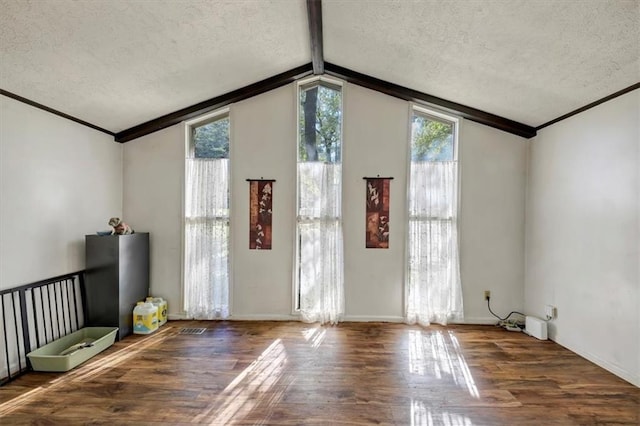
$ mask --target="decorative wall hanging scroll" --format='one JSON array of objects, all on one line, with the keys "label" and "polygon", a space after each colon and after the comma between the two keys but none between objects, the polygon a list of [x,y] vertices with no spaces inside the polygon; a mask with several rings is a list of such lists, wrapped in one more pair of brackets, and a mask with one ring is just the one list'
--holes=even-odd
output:
[{"label": "decorative wall hanging scroll", "polygon": [[274,179],[261,179],[246,179],[250,183],[249,218],[250,216],[249,249],[265,249],[270,250],[272,247],[272,203]]},{"label": "decorative wall hanging scroll", "polygon": [[390,199],[390,182],[394,177],[363,177],[366,181],[366,248],[389,248],[389,221]]}]

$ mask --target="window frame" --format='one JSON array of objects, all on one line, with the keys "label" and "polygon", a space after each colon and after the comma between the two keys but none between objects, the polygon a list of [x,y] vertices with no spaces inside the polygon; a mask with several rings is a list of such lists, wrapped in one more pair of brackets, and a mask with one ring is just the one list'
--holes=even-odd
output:
[{"label": "window frame", "polygon": [[194,138],[195,134],[195,129],[226,118],[229,119],[229,160],[231,157],[231,116],[229,108],[222,108],[224,109],[217,110],[213,112],[185,122],[185,144],[186,142],[185,160],[188,158],[199,158],[195,156],[195,142]]},{"label": "window frame", "polygon": [[[408,230],[405,244],[404,311],[406,320],[408,307],[407,286],[412,267],[410,263],[411,245],[409,229],[412,223],[427,224],[438,222],[444,222],[450,227],[455,227],[458,258],[459,265],[461,264],[464,255],[461,243],[461,229],[462,213],[461,192],[462,184],[461,141],[460,135],[462,131],[464,119],[437,108],[411,103],[409,107],[409,118],[408,123],[409,131],[407,155],[407,181],[406,216]],[[455,216],[446,216],[438,215],[432,216],[413,214],[411,210],[410,189],[413,163],[448,163],[456,163],[457,168],[456,175],[455,199],[456,207],[454,212]],[[412,157],[413,135],[413,124],[414,114],[428,119],[452,124],[453,140],[453,158],[449,160],[426,160],[414,161]]]},{"label": "window frame", "polygon": [[[340,160],[337,164],[343,164],[344,146],[344,113],[345,83],[340,80],[324,76],[314,76],[297,81],[295,85],[295,95],[294,102],[296,114],[296,187],[294,235],[294,243],[293,264],[294,268],[292,272],[292,305],[291,314],[295,316],[300,316],[300,247],[299,223],[309,223],[320,219],[308,218],[300,219],[300,190],[298,170],[298,165],[300,162],[301,131],[300,133],[301,105],[300,101],[302,92],[316,86],[323,86],[333,90],[339,91],[341,95],[340,100],[341,119],[340,122]],[[341,197],[343,197],[344,191],[342,191],[343,183],[341,180]],[[334,219],[337,221],[342,219],[342,212],[341,211],[341,216]]]},{"label": "window frame", "polygon": [[228,258],[229,264],[229,317],[232,317],[233,297],[233,251],[233,238],[231,224],[231,220],[233,209],[231,194],[233,193],[232,178],[232,161],[233,143],[232,120],[231,108],[227,106],[199,116],[192,119],[183,121],[183,157],[181,175],[181,188],[182,192],[181,197],[181,226],[180,230],[181,246],[180,281],[180,301],[182,309],[180,315],[186,318],[185,295],[185,275],[186,269],[185,265],[186,247],[186,226],[187,222],[186,217],[186,168],[187,160],[196,158],[195,153],[194,130],[195,128],[226,117],[229,119],[229,199],[229,240],[228,244],[229,250]]},{"label": "window frame", "polygon": [[412,160],[413,132],[413,120],[416,115],[424,119],[452,125],[452,135],[453,153],[451,160],[443,160],[446,161],[458,161],[459,147],[459,134],[460,118],[415,105],[411,105],[410,112],[411,113],[410,120],[409,158],[409,166],[411,162],[439,162],[437,161],[426,160],[416,161]]},{"label": "window frame", "polygon": [[[452,125],[453,159],[445,160],[458,163],[457,176],[457,186],[456,191],[457,195],[456,204],[456,210],[458,238],[458,243],[460,243],[460,230],[459,228],[461,205],[460,191],[461,187],[461,170],[459,156],[460,147],[459,140],[460,127],[462,123],[462,119],[456,116],[444,113],[436,109],[429,108],[415,104],[410,104],[409,109],[410,113],[409,122],[409,140],[407,170],[407,192],[409,189],[412,163],[434,162],[435,163],[445,161],[434,161],[428,160],[414,161],[412,157],[413,133],[413,121],[414,115],[418,115],[424,118]],[[412,215],[409,203],[409,199],[407,196],[407,218],[409,222],[413,220],[428,221],[433,221],[437,220],[451,222],[453,217],[433,217],[416,215]],[[407,248],[407,257],[408,255],[408,246]]]}]

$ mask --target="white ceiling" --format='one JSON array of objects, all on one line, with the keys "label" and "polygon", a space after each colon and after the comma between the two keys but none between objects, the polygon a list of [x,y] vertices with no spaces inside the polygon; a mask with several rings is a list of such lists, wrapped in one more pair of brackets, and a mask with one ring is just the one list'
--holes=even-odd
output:
[{"label": "white ceiling", "polygon": [[[114,132],[120,131],[310,62],[311,56],[305,0],[283,0],[209,1],[197,0],[86,0],[82,1],[0,0],[0,88]],[[322,0],[325,61],[387,81],[534,126],[539,125],[640,81],[640,0],[524,0],[374,1]]]},{"label": "white ceiling", "polygon": [[258,1],[145,0],[0,0],[0,44],[2,51],[0,88],[112,131],[117,132],[310,62],[310,43],[305,2],[284,0]]},{"label": "white ceiling", "polygon": [[640,81],[640,2],[636,0],[554,0],[378,1],[363,8],[361,1],[323,0],[325,60],[369,75],[533,126],[537,126],[634,84]]}]

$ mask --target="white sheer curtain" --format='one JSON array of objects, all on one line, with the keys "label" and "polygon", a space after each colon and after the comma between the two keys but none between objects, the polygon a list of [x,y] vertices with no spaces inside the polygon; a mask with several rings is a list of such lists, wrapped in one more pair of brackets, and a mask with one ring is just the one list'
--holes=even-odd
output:
[{"label": "white sheer curtain", "polygon": [[185,269],[184,273],[185,299],[185,310],[188,318],[203,319],[226,318],[229,314],[229,159],[205,159],[191,158],[186,160],[185,234]]},{"label": "white sheer curtain", "polygon": [[463,316],[462,290],[459,269],[459,256],[457,232],[457,162],[416,161],[411,163],[409,190],[409,224],[408,247],[409,258],[406,289],[406,323],[427,325],[431,322],[445,324],[449,321],[461,320]]},{"label": "white sheer curtain", "polygon": [[300,312],[304,321],[336,324],[340,321],[344,312],[343,267],[343,246],[341,204],[341,164],[316,162],[300,162],[298,166],[299,198],[298,230],[299,244],[299,257],[298,262],[300,301]]}]

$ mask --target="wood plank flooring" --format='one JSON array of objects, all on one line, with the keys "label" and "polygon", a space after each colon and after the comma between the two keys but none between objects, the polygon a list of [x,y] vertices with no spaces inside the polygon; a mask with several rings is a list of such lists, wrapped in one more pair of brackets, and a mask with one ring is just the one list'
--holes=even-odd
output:
[{"label": "wood plank flooring", "polygon": [[[386,323],[343,323],[335,327],[289,322],[221,322],[173,321],[152,335],[127,337],[93,359],[68,373],[30,373],[0,388],[0,425],[38,424],[45,425],[98,424],[307,425],[359,425],[380,424],[415,425],[565,425],[640,424],[640,389],[626,382],[556,344],[490,326],[433,326],[428,328]],[[206,327],[202,335],[180,335],[181,327]]]}]

